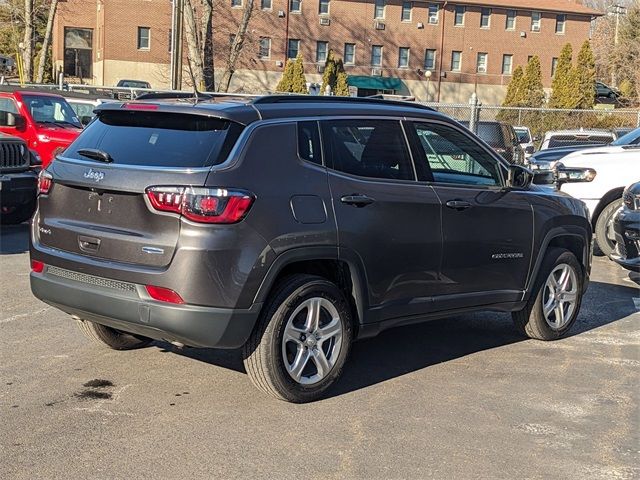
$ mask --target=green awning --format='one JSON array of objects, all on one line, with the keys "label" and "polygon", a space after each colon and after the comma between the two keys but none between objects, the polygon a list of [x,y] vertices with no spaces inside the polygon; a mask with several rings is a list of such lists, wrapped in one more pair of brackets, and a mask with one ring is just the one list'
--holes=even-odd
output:
[{"label": "green awning", "polygon": [[366,76],[348,76],[347,81],[349,86],[353,86],[359,88],[375,90],[387,90],[402,91],[406,90],[406,87],[401,79],[394,77]]}]

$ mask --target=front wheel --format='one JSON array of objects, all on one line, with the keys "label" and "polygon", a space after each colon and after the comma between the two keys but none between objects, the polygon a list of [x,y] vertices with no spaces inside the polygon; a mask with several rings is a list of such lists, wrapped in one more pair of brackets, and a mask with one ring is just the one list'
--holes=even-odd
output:
[{"label": "front wheel", "polygon": [[337,286],[323,278],[309,275],[294,275],[283,280],[275,289],[270,301],[266,304],[256,327],[243,350],[244,365],[251,380],[257,388],[279,399],[296,403],[303,403],[318,399],[340,376],[349,351],[353,333],[349,306],[342,292]]},{"label": "front wheel", "polygon": [[595,231],[595,237],[598,249],[603,255],[610,256],[615,252],[616,245],[615,234],[613,226],[613,222],[616,214],[622,206],[622,199],[616,199],[607,205],[602,211],[596,220]]},{"label": "front wheel", "polygon": [[547,253],[540,271],[541,275],[536,282],[536,287],[524,309],[512,314],[514,323],[518,330],[522,333],[531,338],[542,340],[553,340],[561,338],[566,335],[576,320],[581,304],[584,281],[583,270],[576,258],[571,252],[563,249],[553,248]]}]

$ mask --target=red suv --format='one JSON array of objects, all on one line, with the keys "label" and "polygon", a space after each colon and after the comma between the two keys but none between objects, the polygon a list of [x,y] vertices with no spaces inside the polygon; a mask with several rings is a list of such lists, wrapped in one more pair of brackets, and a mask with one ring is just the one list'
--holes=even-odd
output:
[{"label": "red suv", "polygon": [[10,92],[0,91],[0,132],[21,138],[27,143],[29,149],[37,153],[45,167],[49,164],[54,157],[68,146],[81,132],[82,126],[74,111],[63,97],[55,94],[23,90]]}]

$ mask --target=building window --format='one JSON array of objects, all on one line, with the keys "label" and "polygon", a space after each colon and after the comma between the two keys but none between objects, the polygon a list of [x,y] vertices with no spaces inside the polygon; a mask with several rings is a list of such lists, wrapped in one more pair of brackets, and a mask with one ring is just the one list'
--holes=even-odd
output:
[{"label": "building window", "polygon": [[531,15],[531,31],[538,32],[541,30],[541,13],[539,12],[532,12]]},{"label": "building window", "polygon": [[317,43],[316,54],[316,62],[319,63],[325,62],[327,58],[328,46],[328,42],[324,41],[318,41]]},{"label": "building window", "polygon": [[352,65],[355,64],[355,44],[351,43],[346,43],[344,47],[344,63]]},{"label": "building window", "polygon": [[437,4],[429,4],[428,7],[428,23],[431,24],[437,24],[439,20],[439,5]]},{"label": "building window", "polygon": [[401,16],[401,20],[404,22],[410,22],[412,17],[412,11],[413,3],[409,1],[404,1],[402,4]]},{"label": "building window", "polygon": [[64,27],[64,72],[65,76],[76,77],[81,79],[92,78],[93,55],[92,44],[93,30],[80,28]]},{"label": "building window", "polygon": [[300,13],[301,11],[301,6],[302,0],[290,0],[290,12],[295,13]]},{"label": "building window", "polygon": [[463,26],[464,24],[465,10],[465,6],[457,5],[455,6],[454,25],[457,26]]},{"label": "building window", "polygon": [[425,70],[435,70],[436,62],[435,64],[436,56],[436,50],[434,49],[427,49],[425,52],[425,59],[424,66]]},{"label": "building window", "polygon": [[502,66],[502,74],[505,75],[512,75],[513,55],[509,54],[505,54],[503,55]]},{"label": "building window", "polygon": [[375,0],[374,13],[374,18],[377,19],[384,19],[385,15],[385,0]]},{"label": "building window", "polygon": [[505,26],[506,30],[515,30],[516,26],[516,21],[517,11],[515,10],[507,10],[506,17],[506,24]]},{"label": "building window", "polygon": [[488,54],[484,52],[479,52],[477,55],[477,73],[487,73],[487,64]]},{"label": "building window", "polygon": [[409,66],[409,57],[410,49],[407,47],[400,47],[399,50],[399,54],[398,67],[401,68],[408,68]]},{"label": "building window", "polygon": [[289,39],[288,41],[288,45],[287,58],[291,59],[295,59],[298,55],[298,54],[300,47],[300,40],[298,39]]},{"label": "building window", "polygon": [[556,20],[555,33],[558,34],[564,34],[565,32],[566,15],[564,14],[559,14],[557,15],[556,16]]},{"label": "building window", "polygon": [[272,8],[272,0],[261,0],[261,9],[266,10],[271,10]]},{"label": "building window", "polygon": [[462,51],[453,51],[452,53],[451,66],[451,71],[456,72],[462,71],[461,70]]},{"label": "building window", "polygon": [[372,46],[371,61],[371,65],[379,67],[382,66],[382,46],[377,45],[373,45],[375,46]]},{"label": "building window", "polygon": [[556,68],[557,70],[558,59],[557,57],[553,57],[552,59],[551,66],[551,77],[553,77],[555,76]]},{"label": "building window", "polygon": [[482,8],[481,10],[480,27],[483,28],[490,28],[491,8]]},{"label": "building window", "polygon": [[260,38],[259,47],[259,57],[262,59],[266,59],[270,58],[271,40],[269,37],[262,37]]},{"label": "building window", "polygon": [[330,0],[320,0],[319,3],[319,14],[322,15],[328,15],[329,13],[330,4]]},{"label": "building window", "polygon": [[150,27],[138,27],[137,40],[137,48],[140,50],[150,50]]},{"label": "building window", "polygon": [[244,0],[231,0],[231,6],[235,8],[239,8],[242,7],[243,1]]}]

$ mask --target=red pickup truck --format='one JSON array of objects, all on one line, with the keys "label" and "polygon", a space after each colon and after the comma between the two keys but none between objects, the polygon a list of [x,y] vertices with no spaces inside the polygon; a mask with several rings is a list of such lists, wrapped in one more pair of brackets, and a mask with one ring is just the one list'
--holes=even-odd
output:
[{"label": "red pickup truck", "polygon": [[22,90],[14,91],[0,91],[0,132],[23,139],[27,144],[29,149],[37,153],[45,168],[55,156],[62,151],[78,136],[82,129],[82,125],[71,107],[62,96],[50,93]]}]

